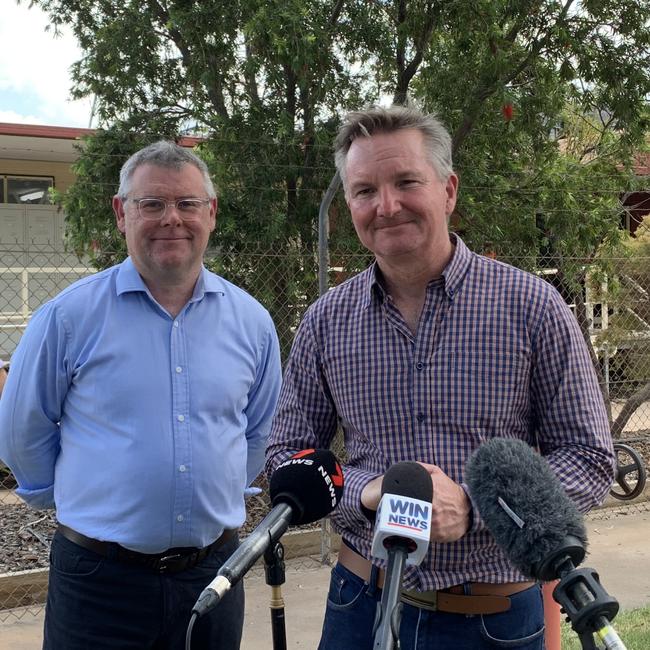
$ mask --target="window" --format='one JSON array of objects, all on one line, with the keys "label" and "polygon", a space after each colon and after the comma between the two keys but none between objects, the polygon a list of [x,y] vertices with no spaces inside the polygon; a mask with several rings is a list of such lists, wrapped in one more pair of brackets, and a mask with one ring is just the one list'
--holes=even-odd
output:
[{"label": "window", "polygon": [[49,189],[53,188],[54,182],[53,177],[44,177],[8,176],[0,176],[0,203],[6,203],[23,205],[32,204],[50,204],[50,200]]}]

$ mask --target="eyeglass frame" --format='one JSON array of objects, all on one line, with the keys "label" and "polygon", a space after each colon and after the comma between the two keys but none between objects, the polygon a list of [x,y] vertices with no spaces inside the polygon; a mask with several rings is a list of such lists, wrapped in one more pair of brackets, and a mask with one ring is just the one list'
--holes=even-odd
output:
[{"label": "eyeglass frame", "polygon": [[[166,214],[169,206],[173,205],[182,221],[194,221],[199,219],[202,215],[198,212],[196,218],[185,215],[179,207],[178,203],[185,201],[200,202],[203,207],[208,206],[213,199],[211,198],[189,197],[183,197],[172,200],[167,200],[161,197],[149,196],[143,197],[127,197],[125,201],[132,201],[136,206],[137,214],[143,219],[147,221],[161,221]],[[140,208],[141,201],[151,200],[163,202],[165,206],[160,216],[154,217],[144,215]]]}]

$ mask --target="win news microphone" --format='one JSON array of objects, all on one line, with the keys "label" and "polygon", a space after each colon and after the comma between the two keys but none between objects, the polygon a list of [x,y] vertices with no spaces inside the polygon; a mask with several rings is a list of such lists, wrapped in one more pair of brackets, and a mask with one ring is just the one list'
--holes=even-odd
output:
[{"label": "win news microphone", "polygon": [[223,564],[214,580],[204,589],[191,611],[200,617],[215,607],[229,589],[238,582],[273,543],[292,525],[300,525],[314,522],[328,515],[339,504],[343,489],[343,473],[335,456],[328,450],[307,449],[297,453],[281,464],[271,476],[269,488],[272,509],[250,535],[244,539],[240,546]]},{"label": "win news microphone", "polygon": [[391,649],[399,646],[399,628],[401,617],[401,605],[400,598],[402,581],[405,565],[416,565],[422,562],[429,544],[432,510],[433,487],[430,475],[419,463],[408,461],[394,464],[385,473],[382,483],[382,497],[378,509],[371,553],[372,557],[388,560],[383,592],[375,623],[373,649]]},{"label": "win news microphone", "polygon": [[499,546],[503,549],[513,565],[525,576],[542,581],[560,580],[553,593],[553,597],[563,608],[585,648],[594,648],[592,634],[596,632],[608,650],[626,650],[624,645],[609,622],[618,613],[618,602],[607,594],[600,584],[598,575],[593,569],[575,569],[584,559],[587,540],[586,530],[581,515],[544,458],[522,440],[494,438],[479,447],[470,458],[466,468],[465,478],[480,515]]}]

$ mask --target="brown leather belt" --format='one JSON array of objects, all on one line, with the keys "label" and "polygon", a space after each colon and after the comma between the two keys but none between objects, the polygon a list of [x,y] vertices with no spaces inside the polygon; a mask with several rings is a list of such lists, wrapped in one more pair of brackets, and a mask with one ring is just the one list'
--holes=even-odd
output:
[{"label": "brown leather belt", "polygon": [[186,547],[172,548],[157,554],[147,554],[133,551],[113,542],[101,541],[86,536],[64,525],[59,523],[57,529],[62,536],[81,547],[94,552],[104,557],[113,557],[119,561],[136,564],[148,567],[158,573],[171,574],[189,569],[197,565],[205,558],[235,536],[238,531],[231,529],[225,530],[221,536],[210,545],[202,548]]},{"label": "brown leather belt", "polygon": [[[533,586],[533,581],[499,584],[483,583],[468,583],[468,585],[458,585],[435,591],[402,591],[401,599],[404,603],[427,610],[468,615],[491,614],[508,611],[511,605],[509,596],[520,592]],[[343,542],[340,547],[338,559],[340,564],[365,581],[369,583],[372,564]],[[384,582],[384,571],[380,569],[377,580],[377,587],[382,589]],[[471,593],[465,594],[465,586]]]}]

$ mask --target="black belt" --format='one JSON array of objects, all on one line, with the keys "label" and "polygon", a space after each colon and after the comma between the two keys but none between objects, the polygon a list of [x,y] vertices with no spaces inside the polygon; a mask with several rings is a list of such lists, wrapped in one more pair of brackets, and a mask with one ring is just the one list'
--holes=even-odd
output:
[{"label": "black belt", "polygon": [[233,529],[225,530],[221,536],[211,544],[203,548],[193,548],[189,547],[173,548],[157,554],[146,554],[128,549],[116,543],[97,540],[86,536],[64,525],[59,523],[57,530],[68,540],[86,549],[94,552],[104,557],[113,557],[119,561],[136,564],[147,567],[158,573],[177,573],[192,568],[213,552],[235,536],[237,531]]}]

